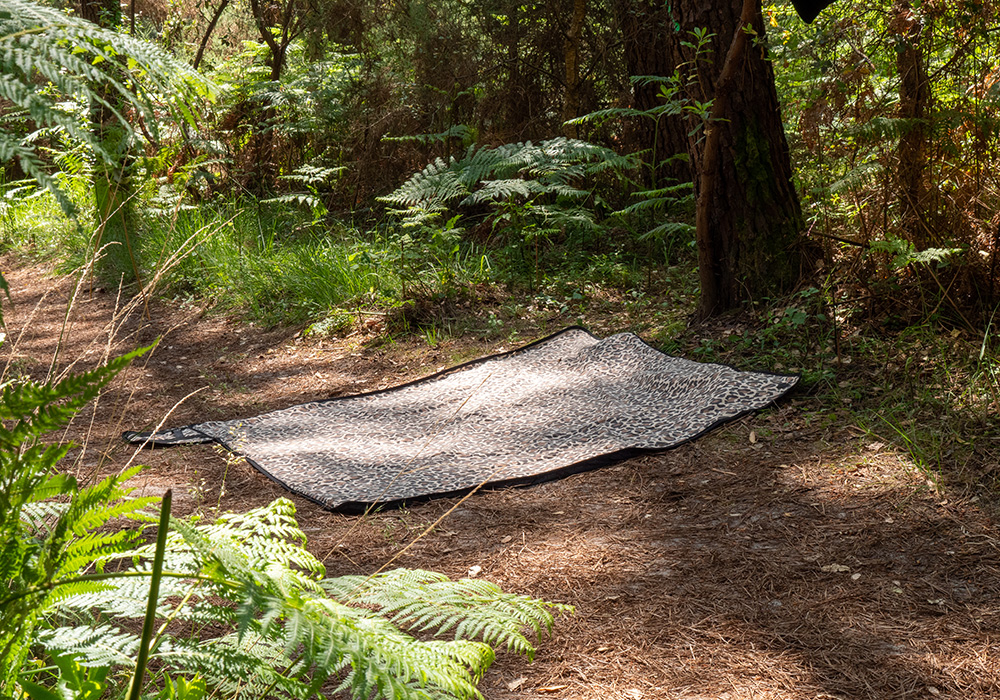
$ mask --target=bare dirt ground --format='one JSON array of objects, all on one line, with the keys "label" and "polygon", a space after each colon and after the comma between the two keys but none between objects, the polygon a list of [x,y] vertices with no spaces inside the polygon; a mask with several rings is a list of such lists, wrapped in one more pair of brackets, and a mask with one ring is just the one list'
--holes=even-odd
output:
[{"label": "bare dirt ground", "polygon": [[[384,565],[428,568],[461,578],[474,566],[505,589],[573,605],[577,613],[559,620],[552,635],[541,640],[534,663],[502,652],[480,687],[486,698],[674,699],[815,698],[994,698],[1000,695],[1000,532],[990,515],[973,500],[936,493],[905,459],[799,391],[780,404],[673,451],[531,488],[479,493],[461,503],[452,498],[367,516],[336,515],[293,496],[311,550],[326,562],[329,575],[370,572]],[[81,477],[118,470],[134,456],[118,439],[121,431],[248,415],[301,402],[392,385],[500,348],[500,342],[450,338],[433,349],[421,337],[384,342],[376,324],[341,340],[302,340],[293,329],[263,330],[204,313],[200,308],[150,302],[150,321],[139,311],[116,318],[113,294],[81,292],[67,317],[73,282],[54,278],[46,267],[7,260],[4,267],[12,297],[4,304],[8,337],[0,350],[7,377],[77,369],[161,338],[159,346],[115,381],[93,410],[81,415],[66,436],[88,446],[75,452],[72,467]],[[136,480],[147,494],[174,488],[176,512],[248,509],[288,494],[267,478],[209,446],[143,451],[137,461],[149,466]],[[454,507],[441,526],[421,538],[425,528]]]}]

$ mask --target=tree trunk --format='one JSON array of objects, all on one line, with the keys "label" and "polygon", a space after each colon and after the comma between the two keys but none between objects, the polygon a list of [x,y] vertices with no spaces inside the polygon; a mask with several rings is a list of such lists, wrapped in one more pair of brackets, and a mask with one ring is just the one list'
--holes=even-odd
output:
[{"label": "tree trunk", "polygon": [[[285,63],[288,47],[298,33],[297,9],[295,0],[287,0],[283,3],[270,3],[262,5],[260,0],[250,0],[251,12],[261,38],[270,50],[270,81],[277,83],[280,79]],[[248,191],[258,196],[262,196],[270,192],[280,169],[275,160],[277,111],[272,103],[260,105],[259,117],[248,147],[253,155],[251,167],[243,183]],[[280,29],[279,37],[275,38],[271,28],[277,25]]]},{"label": "tree trunk", "polygon": [[[621,30],[626,68],[630,76],[652,76],[669,77],[675,72],[676,64],[668,45],[674,24],[664,3],[651,0],[614,3],[616,19]],[[640,119],[631,124],[626,138],[628,150],[645,152],[644,161],[648,164],[646,184],[653,187],[667,180],[682,182],[690,181],[693,177],[692,163],[668,159],[672,156],[688,153],[688,128],[679,117],[661,117],[658,121]],[[649,110],[662,104],[658,84],[637,84],[632,87],[632,108],[639,110]]]},{"label": "tree trunk", "polygon": [[925,178],[927,166],[927,132],[925,120],[930,99],[930,87],[923,48],[921,43],[922,27],[920,20],[914,14],[908,0],[897,0],[893,10],[895,14],[895,27],[901,40],[897,50],[897,68],[900,79],[899,94],[899,117],[906,121],[897,149],[898,163],[897,184],[902,216],[901,225],[905,236],[921,251],[937,243],[924,215],[928,196]]},{"label": "tree trunk", "polygon": [[[705,138],[689,140],[689,157],[696,164],[697,232],[701,294],[697,316],[703,319],[739,306],[742,302],[789,290],[799,280],[801,263],[800,231],[804,228],[800,205],[791,180],[791,165],[776,93],[772,65],[765,55],[766,41],[759,0],[682,0],[673,6],[673,18],[680,29],[668,37],[675,65],[697,65],[699,73],[694,100],[714,100]],[[692,53],[690,31],[703,26],[714,32],[711,54],[696,57]],[[751,34],[742,33],[749,25]]]},{"label": "tree trunk", "polygon": [[[569,29],[566,34],[564,44],[565,80],[565,96],[563,114],[563,122],[571,120],[579,116],[580,91],[579,55],[583,27],[586,14],[586,0],[573,0],[573,12]],[[563,124],[563,133],[568,138],[578,138],[578,126]]]},{"label": "tree trunk", "polygon": [[[113,108],[120,107],[120,101],[114,89],[99,85],[94,87],[104,102],[94,100],[90,107],[90,118],[96,136],[106,152],[116,157],[110,161],[98,155],[95,160],[93,179],[97,229],[93,237],[94,257],[94,270],[107,284],[116,286],[121,282],[139,282],[138,266],[133,254],[134,236],[130,237],[132,218],[132,189],[129,177],[129,159],[130,137],[114,116]],[[121,20],[121,8],[118,0],[81,0],[81,17],[105,28],[116,28]]]},{"label": "tree trunk", "polygon": [[229,4],[230,0],[220,0],[219,4],[211,19],[200,44],[192,64],[192,67],[197,70],[203,58],[209,40],[223,12]]},{"label": "tree trunk", "polygon": [[511,2],[506,10],[506,25],[500,33],[500,38],[505,48],[504,94],[506,98],[506,105],[503,114],[504,129],[503,138],[509,141],[520,140],[528,129],[533,113],[531,98],[531,82],[522,65],[521,47],[524,31],[521,25],[524,9],[515,2]]}]

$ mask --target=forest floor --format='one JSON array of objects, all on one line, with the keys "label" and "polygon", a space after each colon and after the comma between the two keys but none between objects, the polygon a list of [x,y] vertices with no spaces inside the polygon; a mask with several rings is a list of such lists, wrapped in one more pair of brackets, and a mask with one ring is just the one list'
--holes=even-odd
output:
[{"label": "forest floor", "polygon": [[[812,698],[1000,698],[1000,532],[993,511],[973,498],[939,491],[902,455],[852,424],[848,414],[832,412],[807,391],[797,391],[771,407],[674,450],[529,488],[482,492],[464,501],[445,499],[360,517],[335,514],[292,495],[311,550],[325,562],[330,575],[371,572],[385,565],[424,568],[463,578],[473,566],[503,589],[576,606],[539,644],[535,662],[502,652],[480,686],[485,698],[677,699]],[[207,445],[134,453],[118,439],[121,431],[245,416],[302,402],[390,386],[478,356],[511,348],[510,342],[463,337],[442,340],[435,348],[419,335],[387,340],[376,318],[340,340],[303,338],[296,328],[260,329],[193,306],[156,301],[127,313],[118,312],[114,295],[80,290],[67,317],[73,282],[52,276],[48,266],[8,260],[7,340],[0,350],[7,378],[84,368],[103,358],[161,339],[157,348],[122,374],[92,409],[80,415],[65,436],[87,446],[72,455],[79,477],[116,471],[133,459],[149,466],[134,481],[146,495],[174,489],[175,513],[245,510],[289,494],[250,467]],[[521,327],[519,344],[573,323],[555,318],[544,328]],[[611,317],[593,323],[602,332],[615,324]],[[441,525],[421,537],[427,527],[448,512]]]}]

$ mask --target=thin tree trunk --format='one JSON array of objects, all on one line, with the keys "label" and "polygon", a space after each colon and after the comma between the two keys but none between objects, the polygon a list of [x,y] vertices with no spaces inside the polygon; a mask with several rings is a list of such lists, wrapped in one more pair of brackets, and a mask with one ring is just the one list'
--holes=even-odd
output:
[{"label": "thin tree trunk", "polygon": [[898,144],[897,153],[898,160],[897,183],[902,216],[901,224],[904,234],[921,251],[937,242],[924,213],[928,196],[925,177],[927,168],[927,130],[925,121],[930,100],[930,85],[926,68],[926,59],[921,41],[922,28],[920,20],[915,16],[908,0],[897,0],[893,10],[901,43],[897,51],[897,69],[900,78],[899,97],[899,117],[907,121]]},{"label": "thin tree trunk", "polygon": [[[247,189],[256,194],[262,194],[269,191],[272,181],[278,169],[274,162],[275,140],[275,131],[273,127],[278,113],[272,104],[265,104],[259,113],[260,117],[251,141],[253,164],[244,183]],[[281,6],[282,14],[279,18],[282,23],[282,33],[280,43],[271,32],[272,20],[264,13],[272,11],[272,7],[262,7],[260,0],[250,0],[251,11],[261,38],[269,48],[271,53],[270,68],[270,80],[278,83],[283,68],[287,46],[287,17],[294,11],[293,0],[289,0],[289,6]]]},{"label": "thin tree trunk", "polygon": [[505,85],[506,107],[504,111],[504,119],[506,131],[504,138],[510,142],[522,138],[532,117],[532,107],[530,99],[530,83],[523,70],[520,44],[522,36],[521,17],[523,10],[517,2],[512,2],[507,10],[507,26],[501,35],[506,51],[505,61],[506,65]]},{"label": "thin tree trunk", "polygon": [[[630,76],[653,76],[668,77],[674,73],[676,64],[668,44],[670,35],[674,33],[673,22],[664,3],[653,0],[638,0],[634,2],[619,2],[614,4],[616,21],[621,30],[626,68]],[[646,152],[643,158],[648,165],[644,174],[647,185],[654,187],[666,180],[685,182],[693,178],[693,163],[670,159],[679,154],[686,154],[688,150],[688,126],[678,117],[662,116],[657,120],[639,119],[630,124],[625,137],[629,150]],[[638,110],[648,110],[663,104],[658,85],[652,83],[632,85],[632,106]]]},{"label": "thin tree trunk", "polygon": [[[133,247],[136,242],[130,234],[132,229],[131,202],[133,193],[129,176],[129,135],[118,122],[112,109],[120,102],[113,89],[100,85],[94,87],[102,99],[93,101],[90,107],[90,117],[95,134],[107,152],[118,156],[115,160],[109,161],[100,156],[96,157],[93,179],[97,229],[93,238],[95,272],[109,285],[117,285],[122,278],[127,282],[140,282],[138,268]],[[118,26],[121,20],[121,7],[118,0],[82,0],[81,5],[81,17],[102,27],[111,28]]]},{"label": "thin tree trunk", "polygon": [[566,35],[564,43],[565,67],[565,97],[563,113],[563,134],[569,138],[577,138],[579,131],[577,125],[569,125],[564,123],[579,116],[580,96],[580,73],[579,69],[580,47],[583,27],[586,14],[586,0],[574,0],[570,27]]},{"label": "thin tree trunk", "polygon": [[223,12],[229,4],[230,0],[221,0],[216,10],[211,19],[204,35],[201,41],[192,65],[195,70],[197,70],[201,62],[209,40]]}]

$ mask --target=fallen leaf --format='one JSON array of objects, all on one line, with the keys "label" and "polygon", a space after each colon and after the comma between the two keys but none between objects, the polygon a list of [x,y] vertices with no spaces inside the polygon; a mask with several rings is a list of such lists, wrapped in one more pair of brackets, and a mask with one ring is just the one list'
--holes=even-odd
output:
[{"label": "fallen leaf", "polygon": [[555,685],[551,686],[543,686],[536,689],[536,692],[545,693],[557,692],[557,691],[565,689],[569,687],[568,685]]},{"label": "fallen leaf", "polygon": [[506,536],[501,539],[501,543],[507,543],[513,540],[512,536],[508,535],[509,536]]},{"label": "fallen leaf", "polygon": [[516,691],[527,681],[527,677],[520,677],[516,679],[507,683],[507,688],[511,691]]},{"label": "fallen leaf", "polygon": [[756,432],[752,430],[749,435],[749,442],[754,445],[757,441],[757,437]]},{"label": "fallen leaf", "polygon": [[850,567],[843,565],[834,563],[821,567],[821,571],[831,573],[845,573],[850,571]]}]

